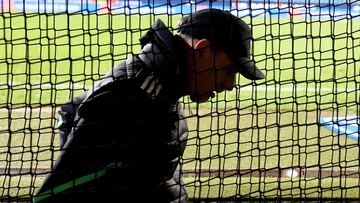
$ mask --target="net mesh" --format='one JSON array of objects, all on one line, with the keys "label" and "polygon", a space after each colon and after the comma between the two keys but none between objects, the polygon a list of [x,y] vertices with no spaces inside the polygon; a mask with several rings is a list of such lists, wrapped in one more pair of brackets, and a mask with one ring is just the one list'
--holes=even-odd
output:
[{"label": "net mesh", "polygon": [[181,160],[181,169],[189,196],[193,200],[220,199],[360,199],[359,165],[360,69],[360,1],[321,0],[263,1],[220,0],[216,1],[155,0],[149,1],[52,0],[40,1],[2,0],[0,6],[0,200],[30,199],[37,190],[47,174],[51,173],[52,167],[59,153],[59,142],[57,125],[58,119],[57,113],[59,105],[91,88],[97,80],[115,65],[140,50],[139,38],[143,35],[157,18],[162,19],[173,32],[180,17],[194,11],[206,8],[217,8],[228,10],[245,21],[252,29],[252,58],[266,75],[266,80],[250,81],[238,75],[235,89],[217,95],[207,103],[201,104],[194,103],[186,97],[182,98],[190,133],[185,152]]}]

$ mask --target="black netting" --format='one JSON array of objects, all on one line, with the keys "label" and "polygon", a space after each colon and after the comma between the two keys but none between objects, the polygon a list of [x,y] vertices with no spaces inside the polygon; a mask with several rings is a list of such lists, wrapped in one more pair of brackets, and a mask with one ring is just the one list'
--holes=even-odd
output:
[{"label": "black netting", "polygon": [[134,54],[139,53],[141,47],[139,39],[159,17],[172,31],[176,32],[176,25],[180,17],[204,8],[216,8],[229,11],[244,20],[252,30],[251,57],[266,76],[266,80],[250,81],[238,75],[235,89],[218,94],[206,103],[196,104],[187,97],[181,98],[189,130],[186,150],[180,162],[186,188],[190,199],[194,200],[271,199],[297,200],[308,199],[341,200],[360,200],[359,168],[360,70],[360,1],[320,0],[298,0],[286,1],[254,0],[250,1],[234,0],[205,1],[169,0],[165,1],[155,0],[101,0],[49,0],[43,1],[1,0],[0,8],[0,200],[30,200],[38,189],[47,174],[52,173],[52,166],[60,152],[57,123],[59,106],[88,90],[106,73],[114,66]]}]

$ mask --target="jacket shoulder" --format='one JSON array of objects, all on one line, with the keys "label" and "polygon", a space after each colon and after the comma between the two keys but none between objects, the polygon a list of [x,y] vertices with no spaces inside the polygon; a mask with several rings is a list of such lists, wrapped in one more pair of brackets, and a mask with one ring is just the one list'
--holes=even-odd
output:
[{"label": "jacket shoulder", "polygon": [[115,81],[117,80],[121,80],[135,78],[139,72],[143,69],[145,65],[137,55],[133,55],[126,60],[116,65],[105,75],[104,75],[102,79],[95,83],[95,90],[97,88],[96,87],[100,87]]}]

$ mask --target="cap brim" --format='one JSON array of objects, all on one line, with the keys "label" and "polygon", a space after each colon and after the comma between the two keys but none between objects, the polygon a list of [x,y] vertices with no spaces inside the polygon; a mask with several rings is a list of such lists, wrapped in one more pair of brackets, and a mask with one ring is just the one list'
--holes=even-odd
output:
[{"label": "cap brim", "polygon": [[239,73],[242,75],[246,78],[252,80],[257,80],[264,79],[265,77],[265,75],[258,69],[253,61],[246,57],[239,57],[238,59],[237,57],[235,64],[237,68],[238,66]]}]

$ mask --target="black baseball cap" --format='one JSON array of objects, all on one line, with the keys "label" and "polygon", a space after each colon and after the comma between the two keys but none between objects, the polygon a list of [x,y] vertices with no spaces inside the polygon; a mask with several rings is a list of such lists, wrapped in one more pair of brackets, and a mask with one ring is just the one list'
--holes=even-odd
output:
[{"label": "black baseball cap", "polygon": [[218,9],[205,9],[193,13],[186,17],[179,27],[178,32],[192,37],[198,39],[208,39],[212,45],[212,46],[229,54],[229,55],[236,60],[234,65],[238,68],[238,72],[248,79],[255,80],[264,79],[265,75],[257,68],[255,64],[250,58],[250,51],[251,29],[246,23],[229,12]]}]

